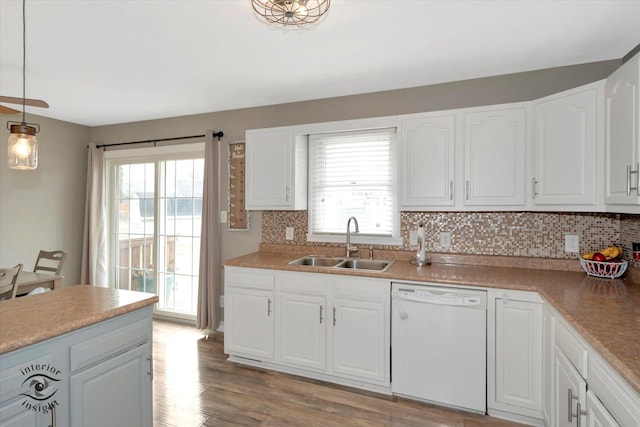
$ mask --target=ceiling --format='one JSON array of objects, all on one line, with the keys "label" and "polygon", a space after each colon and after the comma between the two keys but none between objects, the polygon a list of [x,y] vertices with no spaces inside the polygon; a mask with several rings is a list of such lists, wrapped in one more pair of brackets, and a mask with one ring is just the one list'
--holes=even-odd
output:
[{"label": "ceiling", "polygon": [[[249,0],[122,1],[118,0],[26,0],[27,45],[26,97],[47,100],[50,109],[27,108],[28,112],[65,121],[92,126],[162,118],[402,88],[604,60],[621,58],[640,43],[640,1],[552,0],[471,1],[457,0],[333,0],[328,14],[312,28],[296,30],[269,27],[254,15]],[[22,96],[22,1],[0,0],[0,95]]]}]

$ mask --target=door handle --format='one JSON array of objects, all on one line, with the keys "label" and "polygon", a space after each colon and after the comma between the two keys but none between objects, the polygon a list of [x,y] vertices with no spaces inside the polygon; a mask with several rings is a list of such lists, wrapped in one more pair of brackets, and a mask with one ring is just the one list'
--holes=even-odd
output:
[{"label": "door handle", "polygon": [[323,322],[323,307],[321,304],[319,307],[319,323],[322,324]]},{"label": "door handle", "polygon": [[532,179],[532,198],[535,199],[537,195],[536,187],[538,182],[534,176]]},{"label": "door handle", "polygon": [[267,315],[270,316],[271,314],[271,305],[272,303],[271,298],[268,298],[268,300]]}]

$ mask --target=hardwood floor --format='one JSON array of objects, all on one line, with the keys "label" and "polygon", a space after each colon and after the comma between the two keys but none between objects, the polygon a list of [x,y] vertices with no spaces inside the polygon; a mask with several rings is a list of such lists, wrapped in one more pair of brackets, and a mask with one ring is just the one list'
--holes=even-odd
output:
[{"label": "hardwood floor", "polygon": [[189,326],[165,321],[154,320],[154,427],[243,426],[386,426],[455,427],[515,426],[519,424],[408,400],[378,395],[276,372],[246,367],[227,361],[223,349],[223,333],[205,337],[201,331]]}]

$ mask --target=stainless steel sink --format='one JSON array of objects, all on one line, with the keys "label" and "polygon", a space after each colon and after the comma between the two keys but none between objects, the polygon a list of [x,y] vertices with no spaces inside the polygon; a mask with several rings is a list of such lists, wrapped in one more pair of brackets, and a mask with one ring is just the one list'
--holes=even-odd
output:
[{"label": "stainless steel sink", "polygon": [[386,271],[390,267],[393,262],[385,260],[358,259],[347,259],[341,263],[336,266],[342,268],[348,269],[359,270]]},{"label": "stainless steel sink", "polygon": [[333,257],[321,256],[310,255],[297,259],[293,261],[289,262],[289,265],[301,265],[305,266],[326,267],[334,267],[345,260],[344,258]]},{"label": "stainless steel sink", "polygon": [[290,262],[289,265],[307,266],[329,268],[339,268],[347,270],[363,270],[380,272],[384,272],[392,265],[393,261],[383,260],[361,259],[353,258],[335,257],[315,255],[308,255]]}]

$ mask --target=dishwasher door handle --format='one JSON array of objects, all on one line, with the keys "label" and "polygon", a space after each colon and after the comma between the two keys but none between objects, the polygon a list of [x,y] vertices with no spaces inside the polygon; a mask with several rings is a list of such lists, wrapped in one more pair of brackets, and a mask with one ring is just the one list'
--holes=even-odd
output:
[{"label": "dishwasher door handle", "polygon": [[396,306],[398,314],[401,320],[405,320],[408,318],[408,314],[400,302],[401,301],[397,298],[393,298],[393,300]]}]

